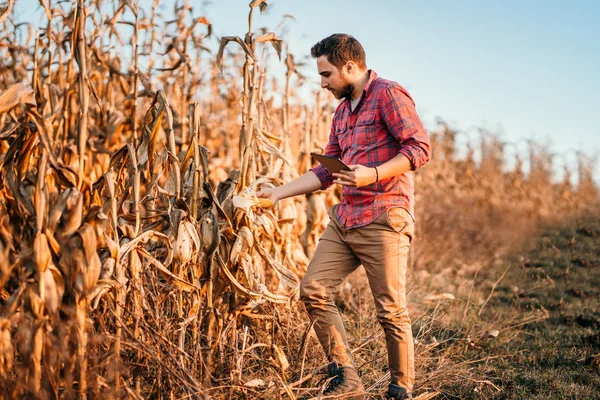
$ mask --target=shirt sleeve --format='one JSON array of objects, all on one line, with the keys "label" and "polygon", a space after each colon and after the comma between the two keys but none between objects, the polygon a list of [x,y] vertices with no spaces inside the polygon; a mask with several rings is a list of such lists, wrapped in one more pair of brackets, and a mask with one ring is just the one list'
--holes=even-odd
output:
[{"label": "shirt sleeve", "polygon": [[406,156],[410,162],[413,170],[416,170],[429,161],[431,154],[431,147],[427,133],[424,128],[422,123],[416,112],[415,105],[410,96],[400,86],[390,86],[385,89],[383,96],[383,108],[382,117],[387,127],[393,136],[401,145],[400,153]]},{"label": "shirt sleeve", "polygon": [[[341,153],[341,150],[335,130],[336,125],[335,116],[332,122],[330,134],[328,143],[325,150],[325,155],[336,157],[340,157]],[[319,164],[315,167],[310,169],[310,171],[314,172],[320,181],[321,183],[321,189],[324,190],[331,186],[333,184],[334,178],[331,172],[329,172],[323,165]]]}]

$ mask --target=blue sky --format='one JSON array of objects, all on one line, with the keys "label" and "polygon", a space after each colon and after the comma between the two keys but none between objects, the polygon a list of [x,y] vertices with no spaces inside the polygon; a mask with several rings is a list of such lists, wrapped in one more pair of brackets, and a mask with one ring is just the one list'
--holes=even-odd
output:
[{"label": "blue sky", "polygon": [[[526,138],[550,144],[553,151],[564,153],[569,149],[581,149],[592,155],[600,151],[600,25],[600,1],[592,0],[557,1],[553,0],[368,0],[269,0],[269,7],[264,15],[256,12],[253,26],[274,29],[286,14],[294,15],[296,21],[288,21],[286,38],[297,57],[309,54],[310,46],[332,33],[341,32],[350,33],[360,40],[367,53],[367,64],[381,76],[398,82],[407,88],[417,103],[417,109],[427,128],[435,128],[435,117],[441,117],[454,128],[469,132],[471,137],[476,138],[475,127],[484,127],[498,134],[505,140],[522,144]],[[196,6],[201,1],[192,1],[196,15],[206,15],[213,24],[216,36],[243,35],[247,28],[248,0],[214,0],[204,7]],[[314,89],[319,88],[316,68],[312,60],[303,70]],[[18,10],[38,9],[36,0],[17,0]],[[173,2],[164,0],[160,2],[170,11]]]},{"label": "blue sky", "polygon": [[[500,134],[503,139],[519,143],[525,138],[551,144],[554,151],[563,152],[569,148],[584,149],[592,153],[600,148],[600,1],[535,1],[420,0],[360,1],[349,0],[311,1],[273,0],[268,15],[255,18],[255,25],[276,26],[284,13],[292,14],[297,20],[290,24],[290,42],[294,53],[308,53],[312,44],[331,33],[340,32],[350,33],[360,40],[367,52],[367,64],[382,76],[399,82],[411,92],[423,121],[430,127],[434,127],[435,117],[440,116],[457,129],[470,131],[476,126],[482,126]],[[248,1],[215,1],[207,8],[218,35],[242,34],[248,8],[232,6]]]}]

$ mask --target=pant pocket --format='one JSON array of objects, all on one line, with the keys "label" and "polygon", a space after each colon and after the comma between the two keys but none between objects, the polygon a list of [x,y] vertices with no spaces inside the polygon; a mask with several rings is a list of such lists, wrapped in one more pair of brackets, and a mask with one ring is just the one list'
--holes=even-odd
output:
[{"label": "pant pocket", "polygon": [[400,233],[406,230],[412,222],[412,218],[408,212],[404,209],[400,207],[395,207],[387,210],[385,214],[386,214],[386,221],[389,227],[395,231]]},{"label": "pant pocket", "polygon": [[337,219],[337,209],[339,206],[339,204],[335,204],[328,209],[328,215],[330,219]]}]

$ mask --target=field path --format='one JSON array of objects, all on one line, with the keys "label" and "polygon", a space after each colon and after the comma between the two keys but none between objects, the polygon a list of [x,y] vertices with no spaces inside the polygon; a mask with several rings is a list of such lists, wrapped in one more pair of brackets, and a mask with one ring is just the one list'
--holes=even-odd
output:
[{"label": "field path", "polygon": [[507,341],[498,340],[491,350],[500,351],[511,356],[496,359],[491,366],[499,378],[497,382],[502,389],[493,398],[502,399],[600,399],[600,216],[595,216],[571,220],[557,227],[545,229],[530,250],[520,256],[515,254],[517,267],[513,267],[502,282],[490,305],[495,310],[508,312],[516,307],[524,311],[536,309],[548,310],[548,319],[523,326],[521,334]]}]

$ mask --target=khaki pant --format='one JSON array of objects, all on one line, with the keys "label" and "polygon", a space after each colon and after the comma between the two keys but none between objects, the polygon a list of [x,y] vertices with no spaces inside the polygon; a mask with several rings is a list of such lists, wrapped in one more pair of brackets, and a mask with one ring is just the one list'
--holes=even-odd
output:
[{"label": "khaki pant", "polygon": [[402,386],[411,392],[414,381],[414,352],[411,322],[408,316],[405,281],[408,251],[414,232],[414,222],[409,213],[401,208],[392,208],[370,224],[359,228],[347,229],[340,224],[336,216],[336,205],[329,210],[331,221],[321,237],[314,255],[300,286],[300,296],[310,316],[315,322],[314,329],[330,362],[334,361],[343,366],[352,365],[352,358],[345,331],[339,312],[333,301],[332,296],[347,276],[362,264],[365,269],[376,306],[378,320],[384,329],[388,354],[388,362],[392,383]]}]

